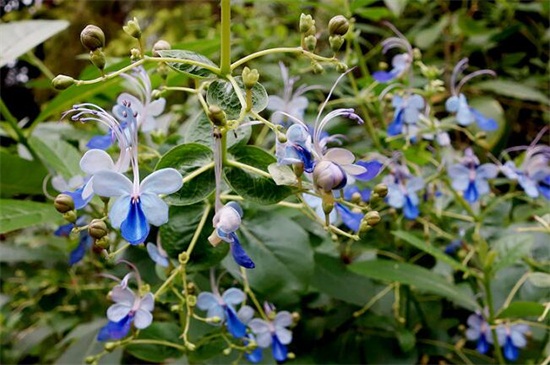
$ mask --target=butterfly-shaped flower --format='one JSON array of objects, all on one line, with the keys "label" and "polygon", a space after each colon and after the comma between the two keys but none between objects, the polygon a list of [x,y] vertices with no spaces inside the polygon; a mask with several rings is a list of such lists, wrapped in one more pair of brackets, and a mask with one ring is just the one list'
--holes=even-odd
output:
[{"label": "butterfly-shaped flower", "polygon": [[412,47],[404,35],[397,30],[393,25],[387,23],[386,25],[392,29],[397,35],[397,37],[391,37],[382,41],[382,53],[387,53],[390,49],[399,48],[405,51],[405,53],[395,55],[392,59],[392,69],[388,71],[377,71],[372,74],[372,76],[377,82],[385,83],[400,77],[402,75],[409,69],[413,60],[413,51]]},{"label": "butterfly-shaped flower", "polygon": [[105,341],[118,340],[124,338],[129,332],[132,324],[139,329],[143,329],[147,327],[151,324],[153,319],[152,312],[154,308],[154,296],[150,292],[142,296],[136,295],[127,285],[130,273],[121,281],[121,283],[113,288],[111,292],[111,298],[115,303],[108,308],[107,313],[107,317],[109,321],[105,326],[101,328],[97,338],[100,341]]},{"label": "butterfly-shaped flower", "polygon": [[479,311],[470,315],[467,320],[468,328],[466,331],[466,336],[468,340],[475,341],[477,342],[476,348],[479,353],[484,354],[488,352],[490,344],[492,340],[490,329],[489,325],[483,316]]},{"label": "butterfly-shaped flower", "polygon": [[518,168],[513,161],[507,161],[500,169],[506,177],[510,179],[517,180],[520,185],[528,196],[535,198],[541,195],[550,200],[550,147],[543,145],[535,145],[527,148],[521,164]]},{"label": "butterfly-shaped flower", "polygon": [[288,356],[288,351],[287,346],[292,340],[292,332],[287,328],[293,323],[292,316],[288,311],[278,312],[272,321],[255,318],[250,321],[248,325],[256,337],[257,345],[262,348],[272,347],[272,353],[275,360],[279,362],[285,361]]},{"label": "butterfly-shaped flower", "polygon": [[527,345],[526,334],[530,332],[530,327],[526,324],[519,323],[517,324],[501,324],[497,326],[496,330],[498,342],[502,347],[505,358],[510,361],[516,361],[519,357],[519,349],[523,348]]},{"label": "butterfly-shaped flower", "polygon": [[235,306],[243,302],[246,298],[246,296],[242,290],[235,288],[227,289],[220,297],[219,293],[203,292],[200,293],[197,299],[197,307],[203,310],[207,311],[207,318],[212,318],[216,317],[220,319],[220,323],[225,323],[229,332],[236,338],[242,338],[246,333],[246,325],[240,320],[234,307]]},{"label": "butterfly-shaped flower", "polygon": [[286,133],[287,142],[282,143],[277,140],[276,147],[276,154],[279,164],[285,165],[302,164],[304,171],[309,173],[313,171],[315,161],[312,152],[312,147],[311,136],[305,127],[300,124],[293,124],[288,129]]},{"label": "butterfly-shaped flower", "polygon": [[421,177],[416,177],[411,175],[407,167],[403,165],[393,164],[391,173],[382,180],[387,185],[388,189],[387,201],[390,206],[398,209],[402,208],[404,216],[408,219],[414,219],[418,217],[420,213],[418,206],[419,204],[419,199],[416,193],[423,188],[425,184]]},{"label": "butterfly-shaped flower", "polygon": [[490,192],[490,188],[488,180],[496,177],[498,173],[499,169],[495,164],[487,163],[481,165],[478,159],[470,148],[467,148],[464,153],[464,157],[460,163],[449,166],[448,170],[448,174],[452,181],[451,182],[452,187],[458,191],[462,192],[464,199],[471,203],[478,201],[479,197]]},{"label": "butterfly-shaped flower", "polygon": [[467,75],[457,84],[457,79],[459,75],[468,65],[468,59],[465,58],[458,62],[453,71],[451,78],[451,97],[448,98],[445,104],[448,112],[456,113],[456,119],[458,123],[464,127],[476,122],[480,128],[487,131],[492,131],[498,129],[498,123],[494,119],[485,117],[484,115],[477,110],[469,106],[467,99],[460,91],[463,85],[472,78],[481,75],[487,75],[496,76],[493,70],[479,70]]},{"label": "butterfly-shaped flower", "polygon": [[392,100],[392,105],[395,109],[393,121],[388,126],[388,131],[387,129],[388,136],[393,136],[401,134],[410,126],[416,125],[420,118],[421,112],[425,107],[425,102],[421,95],[413,94],[402,97],[395,95]]}]

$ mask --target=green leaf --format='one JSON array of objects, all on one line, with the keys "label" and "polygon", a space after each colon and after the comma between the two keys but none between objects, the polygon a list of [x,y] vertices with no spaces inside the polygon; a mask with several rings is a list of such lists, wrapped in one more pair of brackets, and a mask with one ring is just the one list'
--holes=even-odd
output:
[{"label": "green leaf", "polygon": [[442,32],[449,22],[450,18],[448,15],[444,15],[438,22],[430,26],[419,31],[414,38],[414,44],[423,50],[429,49],[436,42],[440,39]]},{"label": "green leaf", "polygon": [[[170,358],[178,358],[182,356],[183,352],[176,348],[161,345],[151,344],[130,344],[125,348],[129,353],[135,357],[142,360],[153,363],[161,363]],[[137,339],[145,339],[165,341],[179,345],[183,345],[180,338],[181,330],[177,324],[168,322],[153,322],[150,326],[140,331]]]},{"label": "green leaf", "polygon": [[1,199],[0,204],[1,208],[0,213],[0,234],[6,233],[14,230],[47,223],[58,223],[61,217],[56,211],[53,204],[41,203],[30,201],[17,200]]},{"label": "green leaf", "polygon": [[[163,225],[159,229],[162,246],[170,257],[175,258],[188,247],[206,208],[205,204],[199,203],[194,205],[184,206],[171,206],[169,210],[169,222]],[[207,218],[206,223],[200,234],[188,265],[190,269],[200,270],[209,268],[218,263],[225,257],[229,249],[229,245],[221,243],[214,248],[207,239],[213,231],[212,220],[214,213],[211,209]]]},{"label": "green leaf", "polygon": [[294,186],[299,183],[295,173],[290,166],[286,165],[280,165],[277,163],[273,163],[268,166],[268,170],[273,179],[277,185],[287,185]]},{"label": "green leaf", "polygon": [[[207,103],[210,105],[217,105],[224,111],[229,119],[235,119],[239,117],[241,110],[241,104],[232,84],[228,81],[224,80],[215,80],[209,87],[207,93]],[[252,110],[258,113],[265,109],[268,103],[268,95],[264,87],[260,83],[256,83],[252,89]],[[235,78],[236,82],[241,89],[237,92],[242,92],[244,98],[245,88],[241,76]]]},{"label": "green leaf", "polygon": [[494,243],[494,248],[498,253],[496,262],[492,265],[492,269],[495,273],[504,268],[515,264],[520,261],[524,257],[530,257],[531,248],[534,242],[534,236],[529,233],[515,233],[510,229],[505,231],[503,235]]},{"label": "green leaf", "polygon": [[64,253],[54,249],[50,246],[44,246],[33,248],[32,250],[27,247],[10,245],[5,243],[0,243],[0,262],[3,263],[32,262],[38,261],[39,262],[57,262],[66,261],[67,259]]},{"label": "green leaf", "polygon": [[[161,57],[190,60],[198,62],[218,69],[218,66],[208,58],[205,56],[191,51],[183,50],[162,50],[158,52]],[[216,74],[205,68],[200,66],[176,62],[167,62],[168,66],[175,70],[186,74],[192,77],[201,78],[207,78],[216,76]]]},{"label": "green leaf", "polygon": [[470,310],[475,310],[480,308],[475,300],[467,295],[457,287],[443,277],[424,268],[407,263],[399,263],[394,261],[378,260],[376,261],[366,261],[354,263],[349,266],[350,270],[364,276],[384,281],[397,282],[414,287],[421,291],[436,294],[446,298],[461,306]]},{"label": "green leaf", "polygon": [[499,79],[497,80],[491,80],[479,83],[474,86],[484,90],[488,90],[500,95],[521,100],[525,100],[538,102],[544,104],[550,104],[550,100],[546,94],[536,89],[519,82],[511,80]]},{"label": "green leaf", "polygon": [[549,288],[550,286],[550,274],[539,272],[534,272],[530,274],[529,275],[529,281],[535,286],[543,288]]},{"label": "green leaf", "polygon": [[[159,161],[156,167],[156,170],[170,167],[174,168],[180,172],[184,178],[191,173],[213,161],[213,152],[207,147],[201,144],[195,143],[190,143],[177,146],[168,151]],[[172,205],[189,205],[201,201],[210,195],[216,189],[215,181],[214,168],[212,167],[198,175],[189,181],[185,182],[180,190],[165,197],[165,201]]]},{"label": "green leaf", "polygon": [[0,67],[17,58],[24,54],[43,42],[69,26],[69,22],[65,20],[25,20],[21,21],[16,21],[0,24],[0,34],[9,35],[4,37],[0,45]]},{"label": "green leaf", "polygon": [[424,241],[417,237],[411,233],[403,231],[392,231],[391,233],[395,236],[403,240],[417,248],[433,256],[439,260],[447,264],[456,270],[460,270],[466,272],[470,272],[470,269],[461,263],[455,260],[451,257],[436,247],[428,244]]},{"label": "green leaf", "polygon": [[[202,144],[212,149],[214,148],[214,139],[212,135],[213,132],[212,125],[205,113],[202,112],[189,122],[184,134],[184,143],[190,143],[194,142]],[[243,127],[240,127],[227,133],[227,144],[228,148],[237,144],[246,144],[250,138],[252,131],[251,126],[247,126]]]},{"label": "green leaf", "polygon": [[[296,303],[307,288],[312,278],[314,268],[313,251],[309,243],[308,235],[303,228],[290,219],[276,213],[262,212],[249,218],[245,212],[241,226],[238,234],[244,249],[254,262],[256,267],[248,271],[250,285],[257,292],[270,298],[273,302],[288,303]],[[225,261],[236,279],[241,279],[240,272],[231,257]]]},{"label": "green leaf", "polygon": [[41,163],[34,161],[30,161],[23,159],[16,155],[13,155],[4,151],[0,151],[0,174],[1,178],[0,183],[0,196],[5,198],[20,194],[43,195],[43,191],[42,186],[45,178],[48,172]]},{"label": "green leaf", "polygon": [[314,257],[315,263],[315,267],[311,285],[321,292],[340,300],[360,306],[365,305],[376,293],[375,287],[372,282],[357,274],[348,270],[347,267],[340,259],[323,254],[316,253]]},{"label": "green leaf", "polygon": [[378,21],[382,19],[391,18],[392,14],[389,9],[388,9],[384,7],[370,7],[366,8],[358,8],[353,12],[355,13],[366,19],[368,19],[374,21]]},{"label": "green leaf", "polygon": [[[233,190],[244,198],[262,204],[273,204],[278,202],[289,196],[292,192],[291,188],[284,186],[279,186],[271,179],[261,175],[232,166],[224,166],[224,173],[229,184]],[[238,145],[231,148],[229,151],[237,161],[267,172],[268,166],[277,161],[274,157],[260,148],[252,146],[240,146]]]},{"label": "green leaf", "polygon": [[384,4],[389,8],[395,17],[399,17],[402,13],[407,5],[408,1],[409,0],[384,0]]},{"label": "green leaf", "polygon": [[83,174],[78,163],[80,163],[81,155],[77,149],[70,144],[60,139],[46,138],[40,137],[33,135],[29,140],[30,145],[38,155],[44,164],[50,168],[55,173],[61,174],[65,179],[69,179],[74,176]]},{"label": "green leaf", "polygon": [[501,319],[508,318],[515,318],[538,317],[544,313],[545,307],[542,303],[530,302],[516,301],[518,302],[513,302],[507,307],[503,309],[497,314],[497,318]]}]

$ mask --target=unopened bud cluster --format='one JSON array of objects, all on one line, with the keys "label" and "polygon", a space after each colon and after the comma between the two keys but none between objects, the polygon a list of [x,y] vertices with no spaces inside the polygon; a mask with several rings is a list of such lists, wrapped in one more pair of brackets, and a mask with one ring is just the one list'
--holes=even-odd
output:
[{"label": "unopened bud cluster", "polygon": [[80,35],[80,39],[83,46],[90,51],[90,59],[93,64],[101,71],[103,71],[106,62],[104,53],[103,53],[102,49],[105,45],[105,37],[104,33],[101,28],[94,25],[87,25],[82,31]]}]

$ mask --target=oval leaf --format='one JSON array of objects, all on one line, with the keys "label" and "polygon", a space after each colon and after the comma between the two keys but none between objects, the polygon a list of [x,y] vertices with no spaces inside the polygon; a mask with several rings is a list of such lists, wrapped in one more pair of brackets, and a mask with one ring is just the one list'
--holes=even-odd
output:
[{"label": "oval leaf", "polygon": [[[183,352],[177,348],[159,345],[147,344],[138,344],[134,345],[130,344],[124,349],[136,358],[153,363],[161,363],[170,358],[178,358],[182,356]],[[136,339],[146,339],[164,341],[176,344],[180,346],[182,342],[179,337],[181,332],[179,326],[174,323],[166,322],[159,323],[155,322],[148,327],[140,331],[140,332]]]},{"label": "oval leaf", "polygon": [[3,199],[5,200],[0,200],[0,205],[2,208],[0,211],[0,234],[27,227],[48,223],[57,223],[62,222],[61,215],[56,212],[52,204],[42,203],[30,201]]},{"label": "oval leaf", "polygon": [[[163,50],[158,52],[161,57],[188,60],[199,62],[206,65],[215,68],[219,67],[217,65],[205,56],[197,53],[185,50]],[[175,70],[196,78],[207,78],[216,76],[216,74],[209,69],[199,66],[185,63],[175,62],[167,62],[168,66]]]},{"label": "oval leaf", "polygon": [[[207,98],[207,103],[210,105],[216,105],[223,109],[229,119],[234,119],[238,118],[241,111],[241,104],[232,84],[230,82],[223,80],[216,80],[208,87]],[[268,103],[268,95],[264,87],[260,83],[256,83],[252,89],[252,110],[255,112],[260,112],[266,108]],[[237,83],[244,94],[245,87],[241,77],[234,77]]]},{"label": "oval leaf", "polygon": [[69,179],[74,176],[83,175],[79,165],[81,156],[77,149],[70,144],[58,138],[57,139],[38,137],[33,135],[29,140],[29,143],[45,165],[49,167],[54,173],[61,174],[65,179]]},{"label": "oval leaf", "polygon": [[[212,124],[204,112],[200,112],[196,117],[189,121],[184,133],[184,142],[187,143],[195,142],[207,146],[212,150],[214,146],[214,142]],[[230,147],[237,144],[246,144],[250,138],[252,131],[251,125],[232,130],[227,133],[227,146]]]}]

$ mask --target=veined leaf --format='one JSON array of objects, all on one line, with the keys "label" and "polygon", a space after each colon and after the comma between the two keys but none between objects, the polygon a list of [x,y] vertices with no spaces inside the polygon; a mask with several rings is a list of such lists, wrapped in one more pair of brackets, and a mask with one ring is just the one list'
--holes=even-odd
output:
[{"label": "veined leaf", "polygon": [[62,175],[65,179],[69,179],[74,176],[83,174],[79,166],[81,155],[77,149],[70,144],[60,139],[44,138],[34,135],[29,139],[29,143],[45,165],[49,167],[54,172]]},{"label": "veined leaf", "polygon": [[[232,84],[228,81],[224,80],[216,80],[208,87],[207,98],[207,103],[210,105],[217,105],[224,111],[229,119],[237,119],[241,111],[241,104]],[[252,110],[256,112],[260,112],[266,108],[268,103],[268,95],[264,87],[260,83],[256,83],[252,89]],[[245,87],[241,76],[235,77],[235,81],[244,94]]]},{"label": "veined leaf", "polygon": [[55,210],[53,204],[41,203],[37,202],[20,200],[2,199],[0,202],[0,234],[6,233],[14,230],[42,224],[59,222],[61,219],[60,215]]},{"label": "veined leaf", "polygon": [[[163,50],[158,52],[161,57],[188,60],[199,62],[206,65],[214,68],[218,68],[218,66],[208,58],[205,56],[191,51],[183,50]],[[213,77],[217,75],[206,68],[199,66],[185,63],[175,62],[167,62],[168,66],[177,71],[182,72],[192,77],[203,78]]]}]

